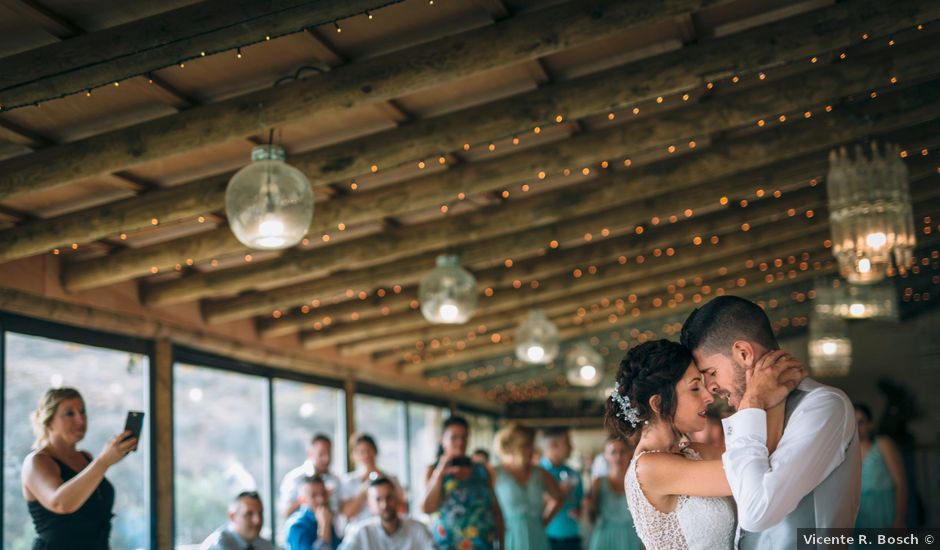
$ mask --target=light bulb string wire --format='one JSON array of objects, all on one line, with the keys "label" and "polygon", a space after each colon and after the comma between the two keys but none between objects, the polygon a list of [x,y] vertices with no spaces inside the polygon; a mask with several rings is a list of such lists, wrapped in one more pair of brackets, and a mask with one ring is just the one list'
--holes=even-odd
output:
[{"label": "light bulb string wire", "polygon": [[[36,100],[9,105],[0,103],[0,112],[6,112],[29,106],[37,106],[42,103],[93,90],[121,81],[141,76],[147,76],[156,71],[210,55],[236,50],[284,36],[300,33],[312,28],[328,24],[334,24],[341,20],[372,13],[378,10],[403,2],[405,0],[389,0],[378,6],[337,19],[320,21],[274,35],[266,35],[256,40],[213,50],[203,50],[178,59],[174,62],[135,72],[130,72],[116,79],[79,86],[62,93],[49,95]],[[5,91],[41,82],[146,53],[248,24],[263,19],[322,3],[322,0],[305,0],[295,4],[257,16],[244,18],[229,23],[165,41],[132,51],[95,60],[67,69],[54,72],[9,85],[0,89],[0,94]]]}]

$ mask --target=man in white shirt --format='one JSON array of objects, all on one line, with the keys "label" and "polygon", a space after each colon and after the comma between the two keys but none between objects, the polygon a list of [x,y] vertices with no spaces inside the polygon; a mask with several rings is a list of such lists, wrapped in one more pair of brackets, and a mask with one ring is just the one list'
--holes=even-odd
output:
[{"label": "man in white shirt", "polygon": [[397,489],[389,479],[381,477],[370,482],[368,493],[369,506],[376,515],[352,525],[338,550],[433,550],[435,546],[430,533],[424,525],[413,519],[400,517],[398,511],[400,503]]},{"label": "man in white shirt", "polygon": [[241,492],[231,503],[228,511],[229,523],[221,527],[211,534],[200,546],[200,550],[275,550],[275,546],[270,542],[259,537],[263,524],[263,507],[260,497],[256,491]]},{"label": "man in white shirt", "polygon": [[690,349],[709,390],[726,398],[738,412],[723,420],[726,450],[722,457],[724,469],[738,508],[738,547],[744,550],[759,549],[796,548],[798,528],[853,528],[859,504],[861,461],[853,405],[842,391],[805,378],[786,398],[783,434],[772,454],[767,449],[767,403],[756,397],[762,393],[747,385],[748,373],[769,352],[768,361],[782,357],[768,318],[761,308],[748,300],[733,296],[721,296],[690,314],[683,327],[681,342]]}]

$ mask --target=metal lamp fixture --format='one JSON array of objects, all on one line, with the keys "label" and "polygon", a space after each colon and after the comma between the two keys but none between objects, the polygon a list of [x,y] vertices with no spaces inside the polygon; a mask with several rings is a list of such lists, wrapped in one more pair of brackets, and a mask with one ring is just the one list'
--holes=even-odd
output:
[{"label": "metal lamp fixture", "polygon": [[847,331],[847,320],[834,316],[814,314],[810,319],[809,332],[809,364],[813,376],[826,377],[844,376],[848,374],[852,360],[852,343]]},{"label": "metal lamp fixture", "polygon": [[815,311],[821,315],[835,316],[848,319],[867,319],[898,320],[898,306],[896,289],[890,281],[884,281],[870,285],[855,285],[839,279],[817,281],[815,288],[816,292]]},{"label": "metal lamp fixture", "polygon": [[842,276],[853,283],[869,284],[882,280],[892,266],[905,267],[911,265],[915,239],[907,169],[900,158],[899,149],[895,146],[885,146],[882,151],[873,142],[869,159],[864,155],[860,146],[855,147],[854,159],[844,148],[830,152],[827,182],[833,255],[837,258]]},{"label": "metal lamp fixture", "polygon": [[439,255],[436,260],[437,267],[421,280],[418,291],[422,314],[430,322],[436,324],[462,324],[469,320],[475,310],[478,298],[477,281],[471,273],[460,266],[457,255]]},{"label": "metal lamp fixture", "polygon": [[231,230],[240,242],[252,249],[272,250],[289,248],[299,243],[307,232],[313,217],[314,198],[310,183],[303,173],[285,162],[284,148],[269,143],[252,149],[252,163],[237,172],[228,183],[225,196],[225,208]]},{"label": "metal lamp fixture", "polygon": [[548,364],[556,357],[559,351],[559,331],[542,310],[530,310],[526,319],[519,327],[516,334],[516,346],[515,350],[517,358],[527,363],[538,364]]},{"label": "metal lamp fixture", "polygon": [[566,355],[566,376],[569,383],[576,386],[584,386],[588,387],[595,386],[600,382],[604,362],[602,356],[591,346],[584,342],[578,342],[570,349]]}]

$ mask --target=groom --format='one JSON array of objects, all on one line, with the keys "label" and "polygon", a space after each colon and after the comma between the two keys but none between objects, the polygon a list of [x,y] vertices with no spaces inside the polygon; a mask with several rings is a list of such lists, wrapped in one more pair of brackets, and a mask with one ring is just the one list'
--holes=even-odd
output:
[{"label": "groom", "polygon": [[726,449],[722,457],[724,469],[738,507],[738,549],[791,549],[797,547],[797,528],[853,528],[859,504],[861,460],[853,405],[842,391],[806,378],[787,396],[783,435],[773,452],[768,455],[766,403],[755,397],[759,392],[747,392],[748,373],[764,355],[779,349],[768,318],[760,306],[740,297],[721,295],[691,314],[682,327],[681,343],[690,349],[709,390],[726,398],[738,411],[723,421]]}]

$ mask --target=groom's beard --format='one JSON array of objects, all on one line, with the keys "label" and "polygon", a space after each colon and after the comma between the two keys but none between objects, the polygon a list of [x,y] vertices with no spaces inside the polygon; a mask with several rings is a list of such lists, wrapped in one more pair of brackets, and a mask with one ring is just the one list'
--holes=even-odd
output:
[{"label": "groom's beard", "polygon": [[746,368],[734,358],[732,358],[733,368],[732,382],[733,386],[732,390],[729,392],[728,401],[736,408],[742,399],[746,389]]}]

